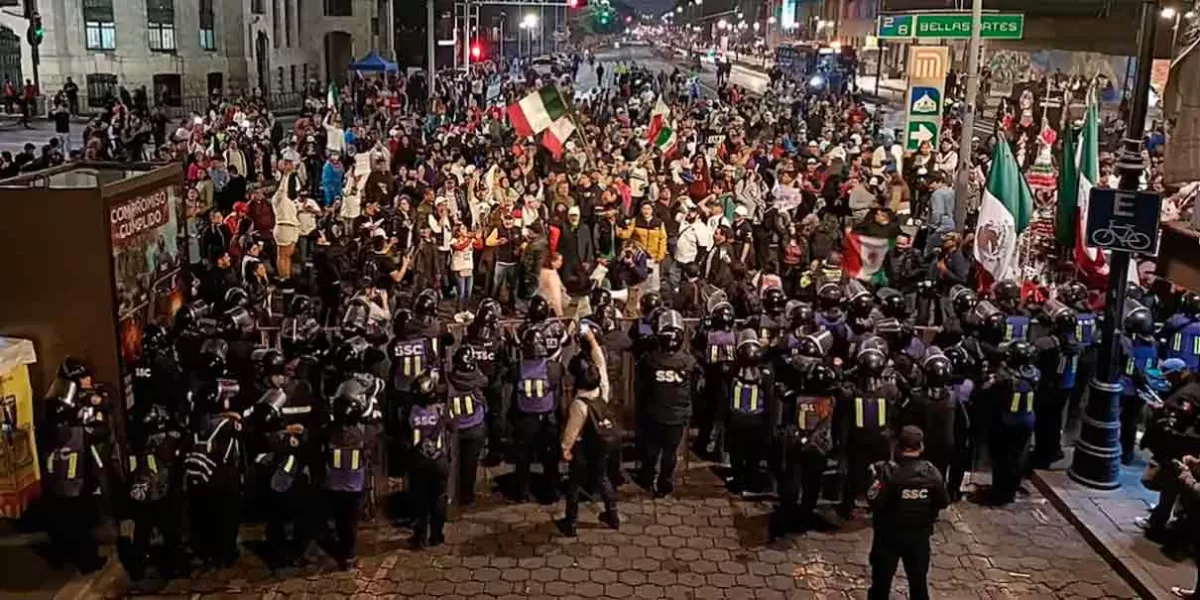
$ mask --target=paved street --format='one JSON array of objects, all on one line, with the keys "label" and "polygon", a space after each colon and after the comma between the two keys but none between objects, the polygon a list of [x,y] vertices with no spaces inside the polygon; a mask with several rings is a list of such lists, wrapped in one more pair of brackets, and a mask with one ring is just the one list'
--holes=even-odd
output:
[{"label": "paved street", "polygon": [[[488,499],[447,527],[447,545],[418,553],[407,549],[408,531],[385,526],[364,533],[360,543],[361,565],[350,572],[335,572],[331,561],[285,576],[271,576],[259,558],[246,553],[235,567],[172,583],[152,597],[249,598],[532,598],[839,598],[862,597],[869,583],[868,553],[872,531],[865,520],[833,533],[813,533],[770,544],[765,538],[768,504],[731,498],[708,469],[694,465],[674,498],[653,500],[632,485],[624,486],[621,510],[624,521],[620,531],[611,531],[596,522],[597,507],[584,508],[579,538],[569,539],[559,535],[551,520],[561,515],[561,506],[512,505]],[[1004,510],[961,503],[947,510],[935,533],[931,585],[936,598],[1132,598],[1134,594],[1058,513],[1036,494]],[[903,576],[898,574],[895,596],[907,596]]]}]

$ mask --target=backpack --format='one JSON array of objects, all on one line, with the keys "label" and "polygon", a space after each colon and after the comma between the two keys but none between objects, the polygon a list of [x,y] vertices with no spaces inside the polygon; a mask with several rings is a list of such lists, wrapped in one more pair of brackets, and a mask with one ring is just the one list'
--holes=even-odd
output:
[{"label": "backpack", "polygon": [[227,418],[222,418],[213,423],[205,437],[198,433],[194,435],[192,448],[186,456],[184,462],[186,483],[189,487],[208,485],[221,469],[237,464],[241,457],[241,445],[236,437],[231,436],[226,444],[222,444],[216,439],[219,433],[227,427],[235,429],[239,426]]},{"label": "backpack", "polygon": [[598,398],[584,399],[588,409],[588,417],[591,428],[595,434],[599,448],[607,452],[619,450],[623,442],[623,431],[609,403]]}]

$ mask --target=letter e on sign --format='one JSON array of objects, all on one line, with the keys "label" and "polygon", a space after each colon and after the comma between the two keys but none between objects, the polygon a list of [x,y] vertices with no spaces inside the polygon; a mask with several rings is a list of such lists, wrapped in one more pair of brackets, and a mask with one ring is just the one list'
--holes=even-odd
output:
[{"label": "letter e on sign", "polygon": [[1135,204],[1136,194],[1119,192],[1115,194],[1113,212],[1113,216],[1117,218],[1127,219],[1131,219],[1135,218]]}]

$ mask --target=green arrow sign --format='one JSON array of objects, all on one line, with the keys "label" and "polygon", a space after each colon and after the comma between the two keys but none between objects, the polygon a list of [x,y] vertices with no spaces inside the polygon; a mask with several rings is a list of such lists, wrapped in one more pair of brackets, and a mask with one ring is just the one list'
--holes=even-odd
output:
[{"label": "green arrow sign", "polygon": [[[930,39],[962,39],[969,38],[971,34],[971,15],[967,13],[937,13],[881,16],[877,27],[878,37],[882,39],[909,39],[913,38]],[[982,24],[981,37],[985,39],[1012,40],[1019,40],[1023,38],[1024,14],[993,14],[982,14]]]},{"label": "green arrow sign", "polygon": [[929,142],[933,148],[937,148],[939,137],[939,124],[935,122],[923,121],[910,121],[907,126],[906,148],[914,151],[918,150],[922,142]]}]

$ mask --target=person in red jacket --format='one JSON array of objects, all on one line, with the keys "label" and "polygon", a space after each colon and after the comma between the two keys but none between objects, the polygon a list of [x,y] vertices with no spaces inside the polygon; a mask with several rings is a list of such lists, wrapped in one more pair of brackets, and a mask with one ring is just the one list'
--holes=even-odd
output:
[{"label": "person in red jacket", "polygon": [[247,209],[247,215],[252,223],[252,229],[257,239],[262,240],[264,244],[264,250],[268,257],[271,264],[275,264],[275,257],[274,230],[276,222],[274,208],[261,191],[257,190],[251,193]]}]

